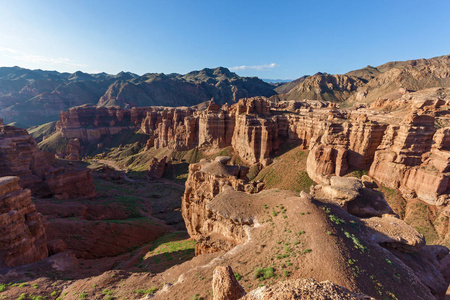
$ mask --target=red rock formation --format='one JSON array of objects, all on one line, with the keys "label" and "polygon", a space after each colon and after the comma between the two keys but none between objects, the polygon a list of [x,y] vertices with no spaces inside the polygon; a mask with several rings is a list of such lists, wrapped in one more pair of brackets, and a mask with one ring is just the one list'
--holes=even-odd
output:
[{"label": "red rock formation", "polygon": [[90,198],[95,197],[96,193],[91,170],[83,169],[77,169],[69,170],[61,167],[59,168],[51,168],[46,174],[44,181],[51,193],[60,199],[79,198]]},{"label": "red rock formation", "polygon": [[46,241],[45,231],[42,223],[41,216],[36,210],[35,206],[31,200],[31,193],[29,189],[23,190],[19,185],[19,177],[8,176],[0,178],[0,234],[1,238],[0,243],[0,267],[8,267],[26,264],[42,260],[48,256],[48,251]]},{"label": "red rock formation", "polygon": [[213,288],[213,300],[236,300],[242,297],[246,294],[244,290],[237,281],[233,272],[232,268],[229,266],[222,267],[220,266],[215,268],[213,275],[212,290]]},{"label": "red rock formation", "polygon": [[69,169],[62,167],[53,167],[54,161],[54,156],[39,149],[34,139],[30,136],[26,130],[6,125],[0,125],[0,176],[16,176],[20,177],[20,185],[24,188],[29,188],[32,192],[42,196],[57,195],[64,195],[63,198],[72,197],[90,197],[95,196],[95,188],[93,183],[92,172],[87,169]]},{"label": "red rock formation", "polygon": [[161,178],[164,174],[166,167],[167,160],[167,156],[165,156],[165,157],[159,160],[157,158],[153,158],[149,165],[148,172],[147,176],[151,179],[157,179]]},{"label": "red rock formation", "polygon": [[379,147],[375,155],[374,161],[370,169],[369,174],[384,185],[393,188],[399,188],[403,195],[408,198],[412,198],[416,197],[431,204],[439,204],[438,197],[444,193],[448,194],[449,182],[449,177],[447,174],[450,169],[450,164],[448,151],[442,149],[444,143],[438,141],[446,140],[444,131],[440,131],[434,139],[436,131],[434,124],[435,119],[432,115],[414,112],[405,117],[400,125],[390,125],[387,130],[382,143]]},{"label": "red rock formation", "polygon": [[36,143],[32,137],[28,134],[26,130],[15,127],[4,125],[0,125],[0,176],[19,176],[21,186],[32,189],[34,191],[42,188],[42,179],[45,175],[45,173],[50,167],[46,156],[44,152],[39,150]]},{"label": "red rock formation", "polygon": [[70,160],[76,161],[80,159],[80,151],[81,146],[80,141],[77,138],[69,140],[68,145],[68,151],[67,149],[68,154],[65,155],[65,159]]},{"label": "red rock formation", "polygon": [[96,142],[103,136],[110,136],[118,133],[125,129],[134,129],[138,128],[149,109],[145,108],[122,109],[118,107],[100,107],[89,105],[74,107],[60,113],[60,120],[56,126],[58,131],[66,138],[71,139],[76,138],[83,142],[87,141],[92,142]]},{"label": "red rock formation", "polygon": [[[260,163],[264,165],[270,164],[274,154],[284,141],[294,141],[310,151],[307,166],[309,176],[315,181],[327,183],[328,177],[335,175],[341,176],[354,170],[368,170],[374,179],[391,188],[400,188],[405,196],[418,198],[433,204],[446,204],[449,200],[449,170],[450,133],[448,117],[445,109],[450,103],[446,97],[450,90],[437,88],[413,93],[403,90],[390,98],[390,109],[405,107],[403,111],[389,113],[384,105],[359,105],[350,110],[342,110],[320,101],[290,101],[274,104],[263,98],[245,98],[233,105],[220,107],[211,100],[206,109],[154,107],[128,110],[100,108],[82,107],[72,109],[61,115],[63,119],[73,121],[60,121],[60,131],[66,138],[75,137],[67,133],[78,131],[77,135],[87,140],[85,127],[90,114],[95,127],[89,136],[94,140],[103,134],[114,134],[125,128],[140,127],[149,137],[146,148],[164,148],[179,150],[222,148],[231,146],[236,154],[247,164]],[[401,118],[418,107],[424,112],[412,114],[400,123]]]},{"label": "red rock formation", "polygon": [[[249,183],[244,179],[247,170],[237,166],[228,166],[224,164],[227,160],[220,157],[214,161],[203,161],[189,166],[189,176],[186,182],[186,187],[182,202],[182,213],[186,224],[187,230],[191,237],[197,240],[196,249],[196,254],[215,252],[221,250],[228,250],[240,243],[245,239],[246,235],[245,231],[242,227],[228,221],[225,217],[215,213],[213,208],[208,206],[211,200],[218,194],[225,189],[232,189],[249,193],[260,191],[263,187],[263,183]],[[242,225],[249,222],[244,220],[234,220],[238,225]]]}]

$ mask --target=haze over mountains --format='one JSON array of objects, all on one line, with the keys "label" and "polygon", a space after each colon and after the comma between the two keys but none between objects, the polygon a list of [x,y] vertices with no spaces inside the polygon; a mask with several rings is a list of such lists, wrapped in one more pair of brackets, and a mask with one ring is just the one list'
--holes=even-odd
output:
[{"label": "haze over mountains", "polygon": [[370,66],[341,75],[335,75],[320,73],[310,76],[306,75],[285,84],[270,84],[256,77],[241,77],[223,67],[193,71],[184,75],[178,74],[148,73],[141,76],[128,72],[121,72],[116,75],[103,73],[89,74],[78,71],[72,74],[53,71],[32,70],[15,67],[0,67],[0,118],[4,118],[6,123],[16,122],[31,126],[57,120],[60,112],[74,106],[89,104],[104,106],[119,106],[123,108],[150,106],[192,106],[209,100],[213,97],[218,104],[235,103],[240,98],[256,96],[271,97],[271,101],[311,99],[309,100],[344,101],[351,103],[357,101],[370,102],[387,93],[394,92],[401,88],[412,91],[433,87],[450,87],[450,55],[431,58],[387,63],[377,67]]}]

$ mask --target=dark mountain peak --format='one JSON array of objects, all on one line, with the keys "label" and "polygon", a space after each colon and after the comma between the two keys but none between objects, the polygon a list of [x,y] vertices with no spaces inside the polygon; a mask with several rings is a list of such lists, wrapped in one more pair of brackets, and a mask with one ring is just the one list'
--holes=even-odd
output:
[{"label": "dark mountain peak", "polygon": [[223,67],[217,67],[216,69],[215,67],[213,74],[216,75],[224,75],[228,77],[228,78],[232,78],[237,76],[238,75],[232,72],[227,68]]},{"label": "dark mountain peak", "polygon": [[113,77],[120,80],[128,80],[132,79],[137,78],[140,76],[136,74],[131,72],[126,72],[122,71],[118,73],[114,76]]},{"label": "dark mountain peak", "polygon": [[68,80],[75,81],[92,80],[95,78],[92,75],[85,73],[81,71],[76,71],[75,73],[71,74],[68,78]]},{"label": "dark mountain peak", "polygon": [[318,72],[312,76],[325,76],[330,75],[328,73],[324,72]]},{"label": "dark mountain peak", "polygon": [[188,73],[183,76],[183,78],[189,81],[206,82],[212,80],[214,81],[227,80],[242,78],[236,74],[232,72],[228,69],[224,67],[218,67],[213,69],[211,68],[205,68],[199,71],[193,71]]}]

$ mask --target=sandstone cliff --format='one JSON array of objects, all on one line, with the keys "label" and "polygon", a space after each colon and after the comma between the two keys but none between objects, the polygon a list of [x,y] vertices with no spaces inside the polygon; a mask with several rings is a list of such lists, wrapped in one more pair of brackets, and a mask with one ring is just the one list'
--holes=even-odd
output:
[{"label": "sandstone cliff", "polygon": [[435,88],[412,93],[405,91],[401,94],[377,101],[370,105],[361,105],[351,109],[338,109],[335,105],[321,101],[283,101],[276,104],[270,102],[265,98],[245,98],[233,105],[219,106],[212,100],[206,109],[154,107],[126,110],[115,108],[77,107],[61,114],[61,120],[58,124],[59,133],[66,139],[79,139],[83,145],[96,144],[102,139],[127,130],[140,130],[148,135],[146,149],[160,149],[165,148],[176,151],[184,151],[197,148],[205,150],[218,149],[231,146],[237,156],[248,165],[256,163],[268,165],[284,142],[293,142],[310,151],[307,162],[307,170],[310,177],[317,182],[327,182],[328,177],[334,175],[342,176],[356,170],[368,172],[376,180],[387,187],[400,189],[405,197],[418,198],[431,204],[446,205],[449,193],[448,158],[450,135],[448,113],[450,91],[443,88]]},{"label": "sandstone cliff", "polygon": [[9,176],[4,177],[0,177],[0,226],[1,230],[0,253],[0,268],[16,266],[35,262],[43,259],[48,256],[48,251],[46,243],[45,229],[42,223],[41,216],[36,210],[35,206],[31,200],[31,192],[27,189],[22,189],[19,185],[19,177]]},{"label": "sandstone cliff", "polygon": [[[217,195],[225,189],[232,188],[238,191],[244,191],[248,193],[253,193],[262,190],[264,185],[261,183],[248,183],[245,179],[247,170],[237,166],[229,166],[225,164],[229,159],[225,157],[218,157],[214,162],[204,161],[197,164],[191,164],[189,167],[189,176],[187,181],[182,203],[182,212],[186,225],[187,230],[191,237],[197,240],[196,249],[196,254],[208,253],[220,250],[229,250],[233,247],[243,242],[247,237],[242,225],[253,225],[252,219],[241,219],[238,215],[234,216],[231,222],[227,220],[229,216],[225,216],[216,213],[210,201]],[[237,204],[245,210],[245,207],[241,204]],[[241,214],[245,214],[244,210]]]}]

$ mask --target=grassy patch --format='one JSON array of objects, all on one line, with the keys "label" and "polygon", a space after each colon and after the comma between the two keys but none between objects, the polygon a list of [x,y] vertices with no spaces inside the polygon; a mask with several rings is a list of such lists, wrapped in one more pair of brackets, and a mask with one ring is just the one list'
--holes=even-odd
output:
[{"label": "grassy patch", "polygon": [[273,267],[270,267],[266,268],[256,268],[254,271],[253,278],[261,281],[264,280],[269,279],[275,276],[275,270]]},{"label": "grassy patch", "polygon": [[139,289],[134,292],[141,295],[153,295],[158,289],[157,287],[153,287],[151,288],[146,290],[142,289]]},{"label": "grassy patch", "polygon": [[265,182],[265,188],[267,189],[276,188],[297,191],[295,192],[305,191],[309,192],[310,186],[315,184],[313,181],[308,175],[306,171],[306,162],[308,151],[302,149],[294,144],[292,148],[287,147],[288,149],[285,153],[283,150],[281,155],[277,156],[272,164],[262,169],[255,178],[255,180],[259,180]]}]

